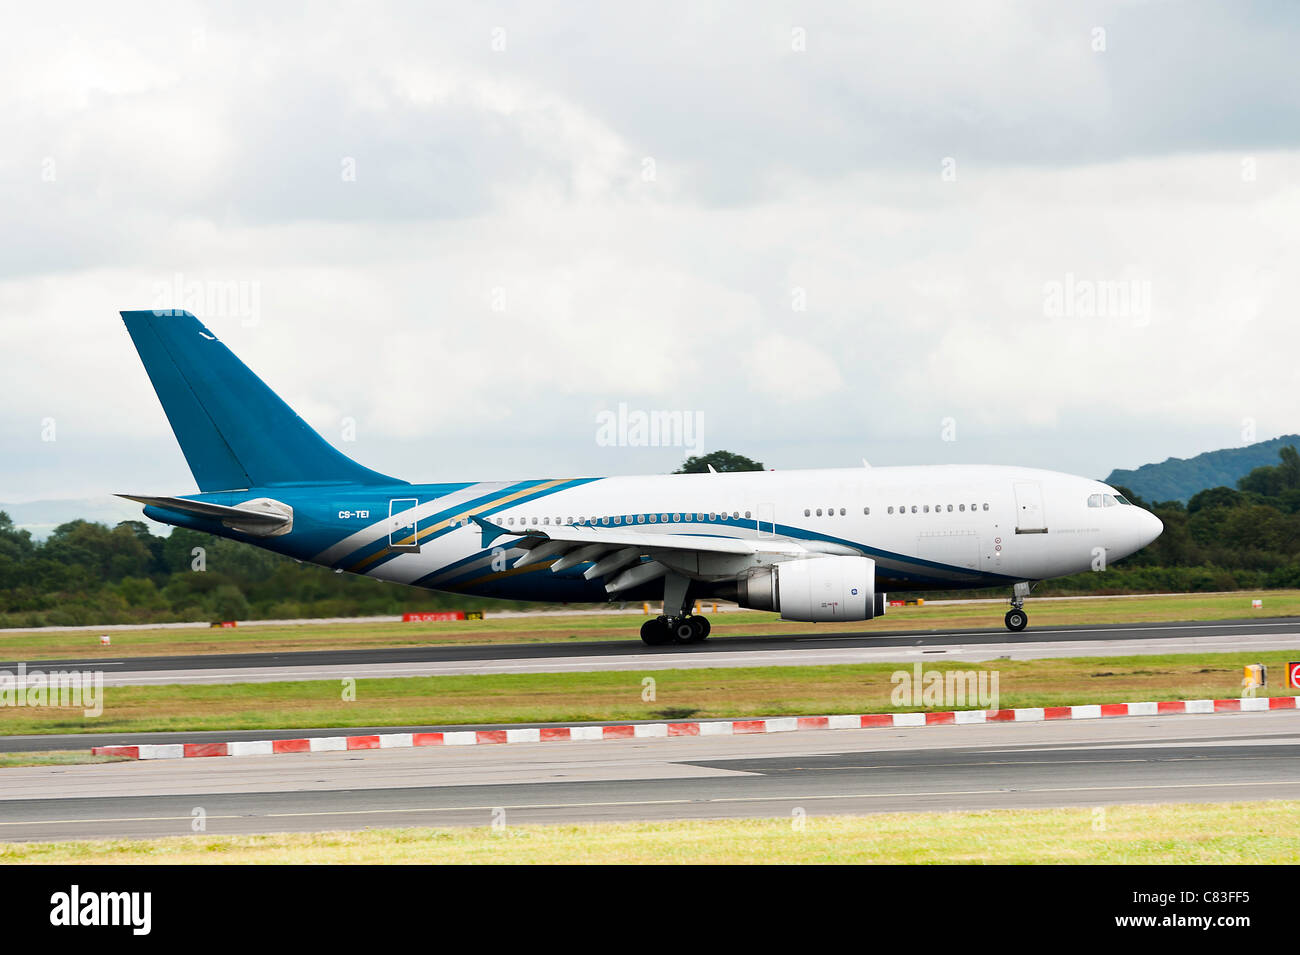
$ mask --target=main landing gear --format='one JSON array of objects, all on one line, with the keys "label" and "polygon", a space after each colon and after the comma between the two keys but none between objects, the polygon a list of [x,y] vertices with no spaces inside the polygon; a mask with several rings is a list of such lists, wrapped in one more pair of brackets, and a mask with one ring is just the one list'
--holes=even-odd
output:
[{"label": "main landing gear", "polygon": [[[700,643],[708,637],[711,627],[707,618],[689,613],[693,603],[689,600],[690,579],[670,571],[665,578],[664,614],[643,624],[640,633],[643,642],[651,646]],[[677,611],[672,616],[667,615],[673,610]]]},{"label": "main landing gear", "polygon": [[651,647],[675,643],[682,644],[700,643],[707,638],[711,629],[710,621],[706,617],[687,614],[674,617],[661,616],[647,621],[642,625],[640,633],[642,641]]},{"label": "main landing gear", "polygon": [[1007,629],[1013,632],[1019,632],[1026,629],[1028,622],[1028,617],[1023,608],[1024,601],[1032,589],[1032,585],[1028,582],[1017,582],[1014,586],[1011,601],[1011,608],[1004,617],[1004,622]]}]

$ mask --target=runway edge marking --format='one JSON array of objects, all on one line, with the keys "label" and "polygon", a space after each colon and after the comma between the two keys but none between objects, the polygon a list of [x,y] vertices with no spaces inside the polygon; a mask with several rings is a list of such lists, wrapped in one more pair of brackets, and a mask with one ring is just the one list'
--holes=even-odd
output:
[{"label": "runway edge marking", "polygon": [[435,746],[472,745],[761,734],[836,729],[893,728],[1153,716],[1254,712],[1300,708],[1300,697],[1279,696],[1271,697],[1095,704],[1039,708],[760,718],[729,721],[674,722],[562,727],[526,727],[492,730],[378,734],[251,741],[93,746],[92,754],[143,760],[229,756],[245,756]]}]

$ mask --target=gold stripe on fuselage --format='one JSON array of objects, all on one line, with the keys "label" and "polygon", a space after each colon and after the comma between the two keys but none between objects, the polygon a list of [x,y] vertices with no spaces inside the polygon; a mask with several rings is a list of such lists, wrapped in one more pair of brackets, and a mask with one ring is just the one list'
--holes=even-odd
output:
[{"label": "gold stripe on fuselage", "polygon": [[554,488],[567,482],[572,479],[557,479],[515,492],[470,508],[444,519],[398,541],[395,545],[391,544],[346,568],[349,572],[358,573],[374,563],[394,553],[405,552],[397,548],[409,547],[416,543],[417,539],[422,540],[454,524],[523,497]]}]

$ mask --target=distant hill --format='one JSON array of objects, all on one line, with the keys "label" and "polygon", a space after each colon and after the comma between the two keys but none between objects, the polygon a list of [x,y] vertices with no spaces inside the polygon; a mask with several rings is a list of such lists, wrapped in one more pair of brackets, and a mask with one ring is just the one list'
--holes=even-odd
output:
[{"label": "distant hill", "polygon": [[1204,489],[1219,486],[1235,487],[1238,480],[1256,467],[1278,465],[1278,452],[1281,447],[1292,445],[1300,449],[1300,434],[1283,436],[1243,447],[1206,452],[1188,459],[1170,458],[1163,462],[1144,465],[1134,470],[1116,469],[1104,480],[1109,485],[1123,485],[1148,502],[1175,500],[1186,502],[1192,495]]}]

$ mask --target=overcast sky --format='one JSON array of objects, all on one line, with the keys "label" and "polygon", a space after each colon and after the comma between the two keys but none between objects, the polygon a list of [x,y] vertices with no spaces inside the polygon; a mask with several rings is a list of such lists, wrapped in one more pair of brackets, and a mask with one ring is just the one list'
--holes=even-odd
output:
[{"label": "overcast sky", "polygon": [[199,317],[329,440],[371,467],[417,481],[666,472],[695,448],[597,440],[602,412],[687,411],[705,450],[734,449],[778,468],[964,462],[1026,464],[1103,477],[1111,470],[1297,431],[1300,328],[1300,6],[1283,3],[960,3],[864,3],[428,4],[25,4],[7,11],[0,44],[0,501],[92,496],[118,491],[190,492],[195,486],[117,312],[200,302]]}]

